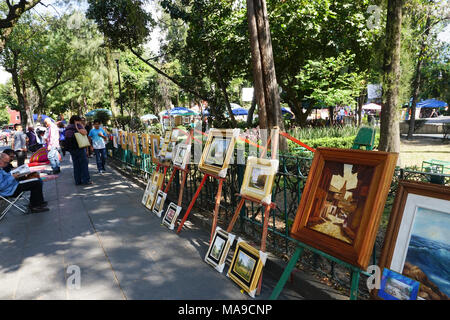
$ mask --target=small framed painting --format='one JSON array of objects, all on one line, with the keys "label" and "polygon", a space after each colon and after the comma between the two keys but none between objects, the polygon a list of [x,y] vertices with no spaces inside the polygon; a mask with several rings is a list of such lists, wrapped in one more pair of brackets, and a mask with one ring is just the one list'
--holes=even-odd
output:
[{"label": "small framed painting", "polygon": [[113,146],[116,150],[118,148],[119,140],[119,134],[118,129],[114,128],[113,131],[112,138],[113,136]]},{"label": "small framed painting", "polygon": [[145,133],[141,135],[142,147],[142,153],[148,155],[150,155],[149,144],[149,135]]},{"label": "small framed painting", "polygon": [[150,179],[147,184],[146,188],[144,192],[143,199],[142,197],[141,203],[145,206],[146,206],[150,195],[150,191],[152,184],[152,180]]},{"label": "small framed painting", "polygon": [[121,134],[121,146],[123,150],[127,150],[128,146],[128,142],[127,137],[128,137],[128,133],[124,131],[122,131]]},{"label": "small framed painting", "polygon": [[420,284],[419,282],[406,277],[405,276],[391,270],[384,268],[382,276],[380,288],[377,296],[385,300],[417,300],[418,293]]},{"label": "small framed painting", "polygon": [[241,194],[248,196],[267,204],[271,204],[272,193],[272,189],[274,178],[278,170],[279,160],[274,160],[264,159],[253,157],[248,157],[246,168],[243,181],[241,188]]},{"label": "small framed painting", "polygon": [[190,159],[191,151],[191,144],[187,145],[183,143],[184,144],[179,144],[177,148],[176,149],[175,155],[173,158],[173,162],[174,166],[183,169],[181,170],[185,170],[188,163]]},{"label": "small framed painting", "polygon": [[167,194],[160,190],[157,193],[154,205],[152,211],[159,217],[161,217],[163,211],[164,205],[165,199],[166,201]]},{"label": "small framed painting", "polygon": [[235,237],[236,236],[223,230],[219,227],[217,227],[209,248],[205,257],[205,261],[216,269],[220,273],[222,273],[225,266],[225,262],[227,258],[230,249],[233,244]]},{"label": "small framed painting", "polygon": [[132,133],[130,134],[131,138],[131,149],[134,155],[139,156],[140,154],[139,145],[139,141],[137,133]]},{"label": "small framed painting", "polygon": [[151,184],[150,188],[149,195],[146,205],[146,207],[150,210],[152,210],[158,191],[160,190],[163,182],[164,176],[163,174],[159,172],[155,172],[152,176],[151,180]]},{"label": "small framed painting", "polygon": [[174,229],[177,218],[182,208],[181,207],[176,205],[175,203],[171,202],[168,207],[165,214],[163,219],[162,224],[167,226],[170,230]]},{"label": "small framed painting", "polygon": [[158,156],[160,149],[160,136],[158,135],[150,135],[151,149],[152,162],[155,163],[159,162],[158,161]]},{"label": "small framed painting", "polygon": [[261,275],[262,269],[265,264],[267,258],[267,254],[254,248],[240,238],[239,237],[235,251],[227,276],[240,286],[245,291],[254,299],[258,282]]},{"label": "small framed painting", "polygon": [[203,172],[214,176],[218,176],[224,178],[226,175],[229,164],[233,155],[235,143],[240,131],[239,129],[227,130],[211,129],[209,133],[208,138],[199,163],[199,169]]},{"label": "small framed painting", "polygon": [[[420,288],[418,294],[418,299],[431,300],[448,300],[450,296],[450,275],[449,271],[450,255],[450,239],[449,235],[450,225],[450,187],[435,184],[414,182],[400,181],[395,200],[392,209],[379,262],[380,268],[386,268],[403,275],[413,280],[420,282]],[[377,290],[373,290],[375,295]]]},{"label": "small framed painting", "polygon": [[172,131],[173,130],[168,130],[166,131],[165,132],[164,137],[164,141],[165,143],[169,143],[171,141]]},{"label": "small framed painting", "polygon": [[308,177],[291,231],[291,237],[355,266],[365,270],[368,266],[380,221],[392,180],[398,157],[398,153],[347,149],[318,148],[315,153]]}]

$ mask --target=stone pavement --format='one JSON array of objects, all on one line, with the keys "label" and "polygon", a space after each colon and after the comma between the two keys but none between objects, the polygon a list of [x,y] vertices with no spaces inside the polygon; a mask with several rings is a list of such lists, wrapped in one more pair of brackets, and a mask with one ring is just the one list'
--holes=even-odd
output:
[{"label": "stone pavement", "polygon": [[[94,184],[89,186],[74,186],[70,157],[68,153],[62,163],[62,171],[58,179],[44,183],[45,197],[49,204],[50,212],[23,215],[13,209],[0,223],[0,299],[35,299],[39,300],[70,299],[114,300],[121,299],[196,300],[253,300],[248,295],[242,294],[239,287],[226,276],[229,265],[225,267],[224,273],[220,274],[203,261],[208,246],[210,232],[188,221],[184,230],[178,235],[160,224],[162,220],[141,205],[143,190],[113,169],[102,175],[96,173],[95,159],[90,159],[90,172]],[[279,277],[265,270],[261,295],[255,299],[268,299]],[[278,299],[304,299],[304,294],[299,293],[295,286],[288,284]],[[80,288],[73,288],[65,284],[73,282],[73,266],[80,267]],[[330,299],[325,290],[317,299]],[[311,287],[311,282],[306,283],[305,289]]]}]

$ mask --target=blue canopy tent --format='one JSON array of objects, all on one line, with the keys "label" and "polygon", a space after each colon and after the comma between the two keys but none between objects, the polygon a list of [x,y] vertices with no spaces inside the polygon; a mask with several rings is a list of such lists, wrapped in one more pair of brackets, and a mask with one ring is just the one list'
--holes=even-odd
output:
[{"label": "blue canopy tent", "polygon": [[162,115],[167,116],[167,115],[172,116],[184,116],[195,115],[197,114],[193,111],[187,108],[183,107],[176,107],[174,108],[173,108],[167,112],[168,111],[163,112]]},{"label": "blue canopy tent", "polygon": [[281,108],[282,114],[283,116],[288,119],[294,119],[295,117],[294,113],[289,109],[284,107]]},{"label": "blue canopy tent", "polygon": [[449,105],[445,102],[434,99],[427,99],[429,100],[424,100],[420,102],[417,103],[417,108],[441,108],[446,107]]},{"label": "blue canopy tent", "polygon": [[247,110],[243,108],[234,108],[236,109],[232,109],[232,111],[233,115],[240,116],[248,115],[248,110]]},{"label": "blue canopy tent", "polygon": [[48,118],[52,119],[50,120],[54,122],[54,120],[50,117],[45,115],[41,115],[33,114],[33,121],[35,121],[36,122],[40,116],[41,121],[43,121],[47,118]]}]

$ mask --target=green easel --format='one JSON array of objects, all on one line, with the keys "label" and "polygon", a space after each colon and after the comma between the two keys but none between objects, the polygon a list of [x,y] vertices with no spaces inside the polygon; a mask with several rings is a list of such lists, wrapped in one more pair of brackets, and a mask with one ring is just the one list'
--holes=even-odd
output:
[{"label": "green easel", "polygon": [[351,270],[351,281],[350,300],[357,300],[358,292],[358,286],[361,273],[367,274],[364,271],[354,266],[342,261],[319,250],[309,246],[296,240],[292,240],[297,244],[297,248],[274,289],[269,299],[270,300],[276,300],[279,296],[283,289],[298,261],[301,257],[305,249],[307,249],[328,259],[344,266]]},{"label": "green easel", "polygon": [[362,145],[363,147],[364,145],[366,150],[373,150],[374,146],[375,140],[376,131],[374,127],[361,127],[358,132],[353,144],[352,149],[361,149]]}]

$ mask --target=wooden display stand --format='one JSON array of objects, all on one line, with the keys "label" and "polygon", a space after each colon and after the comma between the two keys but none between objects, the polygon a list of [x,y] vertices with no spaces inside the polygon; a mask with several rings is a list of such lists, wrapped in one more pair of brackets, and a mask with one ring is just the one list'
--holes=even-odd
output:
[{"label": "wooden display stand", "polygon": [[217,224],[218,218],[218,214],[222,191],[223,183],[226,179],[206,173],[205,174],[193,198],[192,199],[190,204],[182,220],[181,221],[177,230],[177,233],[180,233],[184,224],[188,217],[195,203],[195,202],[199,195],[208,177],[212,177],[219,180],[219,184],[218,190],[216,196],[216,200],[214,212],[213,222],[210,240],[211,241],[215,231]]},{"label": "wooden display stand", "polygon": [[[181,183],[178,201],[177,205],[180,206],[181,206],[185,183],[187,178],[187,175],[189,171],[189,167],[187,166],[186,165],[186,169],[178,168],[180,167],[173,166],[173,171],[170,178],[168,183],[164,191],[167,194],[169,190],[174,177],[177,171],[182,171],[183,173],[182,183]],[[162,187],[161,191],[163,189]]]},{"label": "wooden display stand", "polygon": [[[265,207],[264,214],[263,230],[262,234],[260,250],[265,253],[266,249],[266,242],[268,231],[268,226],[270,214],[271,210],[276,208],[276,204],[272,202],[268,204],[262,202],[258,200],[245,195],[237,194],[241,199],[237,208],[227,229],[227,231],[229,234],[232,230],[240,212],[245,203],[246,200],[261,205]],[[259,295],[261,290],[262,282],[262,270],[261,273],[256,294]]]}]

